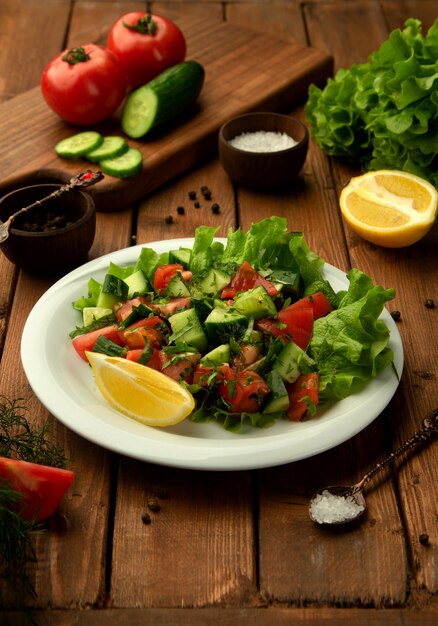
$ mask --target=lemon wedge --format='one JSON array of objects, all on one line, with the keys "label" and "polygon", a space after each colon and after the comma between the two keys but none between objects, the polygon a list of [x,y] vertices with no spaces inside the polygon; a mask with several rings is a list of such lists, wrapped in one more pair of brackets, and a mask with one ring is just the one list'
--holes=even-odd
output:
[{"label": "lemon wedge", "polygon": [[342,191],[340,197],[340,206],[342,215],[352,229],[365,239],[378,245],[390,248],[396,248],[408,246],[420,240],[434,224],[438,209],[438,193],[434,186],[423,179],[407,172],[392,170],[382,170],[372,172],[353,178]]},{"label": "lemon wedge", "polygon": [[187,417],[193,411],[195,404],[193,397],[188,390],[174,380],[162,373],[141,364],[119,357],[112,357],[99,353],[86,351],[86,356],[91,365],[95,378],[97,386],[103,396],[112,407],[131,418],[149,426],[165,427],[179,423]]}]

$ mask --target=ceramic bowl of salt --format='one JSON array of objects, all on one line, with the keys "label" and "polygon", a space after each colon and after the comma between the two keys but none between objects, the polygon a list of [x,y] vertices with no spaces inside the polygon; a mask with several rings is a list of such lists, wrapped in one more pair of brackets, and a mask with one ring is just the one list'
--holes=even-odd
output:
[{"label": "ceramic bowl of salt", "polygon": [[274,190],[292,186],[296,180],[304,164],[307,155],[309,139],[307,127],[301,122],[291,116],[269,112],[255,112],[238,116],[227,121],[221,128],[219,132],[219,156],[223,167],[231,179],[237,183],[250,188],[264,190]]}]

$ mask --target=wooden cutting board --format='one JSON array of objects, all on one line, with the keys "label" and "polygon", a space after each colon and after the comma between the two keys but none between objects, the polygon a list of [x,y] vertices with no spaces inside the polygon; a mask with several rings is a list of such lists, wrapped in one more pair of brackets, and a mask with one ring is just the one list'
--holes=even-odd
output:
[{"label": "wooden cutting board", "polygon": [[[201,95],[191,111],[170,127],[153,137],[136,141],[129,139],[129,144],[140,149],[144,155],[143,171],[136,176],[122,180],[109,176],[90,189],[99,211],[120,210],[217,151],[218,131],[222,124],[233,116],[253,110],[285,111],[307,98],[308,86],[312,83],[322,85],[333,70],[332,59],[329,55],[308,47],[279,40],[227,23],[207,22],[201,26],[198,22],[196,32],[185,31],[188,47],[187,58],[198,60],[205,67],[206,77]],[[94,165],[81,161],[65,161],[54,154],[54,146],[61,139],[83,130],[63,122],[44,103],[39,86],[0,105],[0,171],[2,176],[1,193],[27,182],[66,181],[81,170]],[[112,119],[92,127],[103,134],[120,134],[119,112]]]}]

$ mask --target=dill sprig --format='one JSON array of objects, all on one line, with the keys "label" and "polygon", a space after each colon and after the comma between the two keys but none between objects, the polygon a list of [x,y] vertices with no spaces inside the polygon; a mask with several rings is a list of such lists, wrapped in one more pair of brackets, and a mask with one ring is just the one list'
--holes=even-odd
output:
[{"label": "dill sprig", "polygon": [[65,468],[66,462],[63,450],[48,440],[47,436],[50,425],[47,421],[41,428],[32,427],[23,413],[27,410],[21,404],[19,399],[11,399],[0,397],[0,456],[61,468]]},{"label": "dill sprig", "polygon": [[[35,520],[24,520],[19,516],[20,502],[24,496],[15,490],[5,481],[0,480],[0,609],[5,606],[6,589],[10,600],[15,599],[16,609],[22,612],[22,623],[36,624],[33,612],[26,607],[27,599],[37,597],[34,586],[27,572],[27,566],[38,561],[31,541],[34,535],[45,531],[45,526]],[[49,423],[47,422],[40,428],[32,427],[24,415],[26,409],[19,399],[10,399],[0,396],[0,456],[61,468],[66,467],[66,460],[63,450],[48,440]]]}]

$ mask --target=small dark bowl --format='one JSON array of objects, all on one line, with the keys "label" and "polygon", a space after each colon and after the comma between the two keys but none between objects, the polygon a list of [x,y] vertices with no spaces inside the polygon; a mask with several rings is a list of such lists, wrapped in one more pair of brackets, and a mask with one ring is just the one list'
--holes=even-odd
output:
[{"label": "small dark bowl", "polygon": [[[287,115],[267,112],[255,112],[233,118],[224,124],[219,131],[219,156],[223,167],[232,180],[247,187],[263,190],[274,190],[292,185],[296,179],[304,164],[307,154],[309,139],[308,131],[305,125],[298,120]],[[228,142],[243,133],[252,133],[258,131],[269,131],[286,134],[299,143],[289,148],[270,152],[252,152],[234,147]]]},{"label": "small dark bowl", "polygon": [[[79,265],[85,260],[94,239],[96,222],[95,207],[92,197],[82,190],[74,190],[65,193],[18,217],[12,221],[9,231],[9,237],[0,244],[0,248],[6,257],[14,264],[32,272],[44,272],[55,274],[69,270]],[[9,216],[24,207],[28,206],[52,193],[62,185],[56,184],[38,184],[13,190],[0,198],[0,218],[4,223]],[[36,215],[49,215],[64,216],[66,225],[48,230],[40,230],[33,232],[23,229],[25,221],[34,221]]]}]

